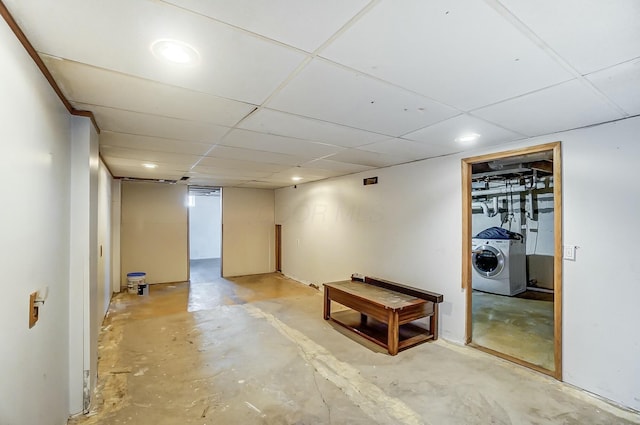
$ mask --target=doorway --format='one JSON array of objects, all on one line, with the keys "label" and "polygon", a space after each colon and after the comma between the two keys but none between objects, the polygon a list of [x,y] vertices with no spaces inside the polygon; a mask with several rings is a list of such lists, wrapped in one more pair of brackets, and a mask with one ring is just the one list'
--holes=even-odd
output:
[{"label": "doorway", "polygon": [[217,187],[203,187],[189,186],[189,193],[189,270],[189,278],[191,283],[198,283],[213,282],[221,277],[221,189]]},{"label": "doorway", "polygon": [[463,226],[463,286],[466,290],[466,343],[479,349],[560,379],[562,355],[561,314],[562,238],[561,159],[560,142],[469,158],[462,160]]}]

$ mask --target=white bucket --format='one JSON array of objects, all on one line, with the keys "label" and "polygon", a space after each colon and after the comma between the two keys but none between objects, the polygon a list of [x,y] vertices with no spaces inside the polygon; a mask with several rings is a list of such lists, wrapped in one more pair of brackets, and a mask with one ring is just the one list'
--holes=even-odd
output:
[{"label": "white bucket", "polygon": [[129,294],[138,294],[138,289],[139,285],[145,285],[146,273],[142,272],[132,272],[127,274],[127,289]]}]

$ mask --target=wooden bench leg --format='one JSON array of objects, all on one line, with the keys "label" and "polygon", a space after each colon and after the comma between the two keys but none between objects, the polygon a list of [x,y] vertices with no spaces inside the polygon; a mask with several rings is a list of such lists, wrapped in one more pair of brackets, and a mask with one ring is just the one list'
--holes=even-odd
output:
[{"label": "wooden bench leg", "polygon": [[388,329],[388,339],[387,343],[388,347],[388,351],[390,355],[395,355],[398,353],[399,337],[399,330],[398,313],[392,310],[389,310]]},{"label": "wooden bench leg", "polygon": [[329,297],[329,291],[327,287],[325,285],[324,290],[324,311],[323,313],[325,321],[330,319],[331,307],[331,301]]},{"label": "wooden bench leg", "polygon": [[438,304],[434,302],[433,307],[433,314],[430,319],[430,332],[432,333],[434,341],[438,339]]}]

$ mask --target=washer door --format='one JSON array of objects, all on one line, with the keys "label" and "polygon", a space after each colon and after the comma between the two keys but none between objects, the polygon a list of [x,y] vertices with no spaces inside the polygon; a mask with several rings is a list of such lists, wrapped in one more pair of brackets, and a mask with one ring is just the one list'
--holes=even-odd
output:
[{"label": "washer door", "polygon": [[504,254],[498,249],[489,245],[482,245],[476,247],[472,252],[472,263],[475,270],[481,275],[488,278],[494,277],[500,274],[504,268],[505,264]]}]

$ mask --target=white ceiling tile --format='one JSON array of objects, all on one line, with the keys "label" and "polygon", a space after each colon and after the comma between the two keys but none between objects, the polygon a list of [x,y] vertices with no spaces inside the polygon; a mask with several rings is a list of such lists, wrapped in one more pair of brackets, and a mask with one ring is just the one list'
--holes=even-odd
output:
[{"label": "white ceiling tile", "polygon": [[505,129],[478,118],[465,114],[463,114],[444,121],[413,132],[402,137],[429,145],[443,146],[450,150],[446,153],[452,153],[462,151],[472,146],[466,146],[456,142],[456,139],[465,135],[474,134],[480,135],[479,139],[473,145],[473,147],[494,145],[511,141],[523,138],[523,135]]},{"label": "white ceiling tile", "polygon": [[261,171],[254,171],[238,169],[227,169],[216,167],[209,167],[197,165],[189,173],[190,176],[211,178],[222,178],[245,179],[256,179],[268,177],[274,173]]},{"label": "white ceiling tile", "polygon": [[541,135],[580,127],[621,118],[621,114],[614,110],[591,90],[579,81],[575,80],[563,84],[475,111],[474,115],[529,136]]},{"label": "white ceiling tile", "polygon": [[221,145],[285,154],[296,156],[301,158],[314,159],[330,155],[338,152],[345,148],[287,137],[262,133],[240,129],[234,129],[225,138]]},{"label": "white ceiling tile", "polygon": [[410,161],[440,156],[458,151],[442,145],[428,144],[397,138],[395,138],[360,147],[357,149],[388,155],[392,155]]},{"label": "white ceiling tile", "polygon": [[164,170],[163,172],[152,172],[143,170],[124,168],[116,168],[112,170],[112,171],[116,177],[125,178],[147,179],[166,180],[179,180],[184,173],[180,171],[172,171],[174,172]]},{"label": "white ceiling tile", "polygon": [[197,155],[204,155],[211,149],[211,145],[195,143],[178,140],[167,139],[155,137],[142,136],[112,132],[108,131],[102,131],[99,137],[100,141],[100,145],[103,150],[107,147],[116,147],[139,150],[145,150],[158,152],[184,154]]},{"label": "white ceiling tile", "polygon": [[[271,181],[280,181],[284,183],[295,184],[302,184],[302,183],[340,175],[340,172],[315,168],[297,167],[293,167],[271,175],[268,180]],[[299,180],[293,180],[294,177],[299,178]]]},{"label": "white ceiling tile", "polygon": [[422,0],[387,0],[380,3],[322,52],[322,56],[430,97],[463,110],[469,110],[568,80],[572,76],[540,48],[483,1],[467,0],[426,1]]},{"label": "white ceiling tile", "polygon": [[266,181],[249,181],[238,184],[237,183],[237,187],[249,188],[268,189],[275,189],[287,186],[281,183]]},{"label": "white ceiling tile", "polygon": [[329,160],[362,165],[378,168],[399,164],[407,161],[405,157],[388,154],[384,154],[357,149],[348,149],[326,158]]},{"label": "white ceiling tile", "polygon": [[240,179],[220,178],[209,178],[200,177],[196,178],[192,178],[188,180],[188,185],[207,186],[212,186],[223,187],[236,186],[241,184],[247,182],[247,180]]},{"label": "white ceiling tile", "polygon": [[347,174],[365,171],[373,169],[375,167],[351,163],[347,163],[343,162],[324,159],[319,159],[321,160],[316,160],[305,163],[302,166],[305,168],[315,168],[332,172],[337,172],[339,176],[339,174]]},{"label": "white ceiling tile", "polygon": [[382,134],[397,136],[447,118],[459,113],[453,109],[418,95],[384,83],[356,72],[348,70],[322,60],[314,60],[302,71],[267,104],[270,108],[302,115]]},{"label": "white ceiling tile", "polygon": [[182,140],[207,144],[216,144],[229,131],[228,127],[207,123],[146,114],[111,108],[75,103],[76,109],[92,111],[101,130],[136,135],[150,136],[169,139]]},{"label": "white ceiling tile", "polygon": [[123,148],[122,147],[100,146],[100,153],[106,158],[112,158],[106,161],[110,165],[113,158],[119,158],[129,160],[131,165],[136,164],[142,168],[142,163],[154,163],[160,166],[165,165],[176,167],[176,169],[188,171],[191,167],[194,164],[199,160],[199,156],[143,150]]},{"label": "white ceiling tile", "polygon": [[240,148],[217,145],[206,156],[217,158],[259,162],[271,164],[280,164],[292,166],[297,166],[306,161],[305,159],[294,156],[284,154],[260,151],[249,149]]},{"label": "white ceiling tile", "polygon": [[198,165],[210,167],[217,167],[225,169],[236,169],[253,171],[278,172],[290,167],[285,164],[273,164],[261,162],[248,161],[211,157],[207,156],[202,158]]},{"label": "white ceiling tile", "polygon": [[617,0],[613,1],[593,0],[540,0],[536,1],[522,0],[499,0],[513,13],[561,56],[579,71],[585,74],[640,57],[640,3],[636,0]]},{"label": "white ceiling tile", "polygon": [[103,156],[103,158],[108,165],[109,168],[115,177],[130,177],[143,178],[166,179],[180,179],[186,172],[185,170],[178,167],[174,167],[170,165],[163,164],[159,167],[155,169],[149,169],[142,167],[140,161],[132,159]]},{"label": "white ceiling tile", "polygon": [[235,0],[231,2],[226,0],[166,0],[169,2],[205,15],[234,25],[310,52],[316,49],[368,3],[368,0],[273,0],[257,2],[253,0]]},{"label": "white ceiling tile", "polygon": [[[30,2],[13,3],[13,7],[37,20],[37,25],[26,24],[23,29],[36,49],[43,53],[119,72],[219,96],[257,104],[270,95],[305,58],[304,54],[276,43],[270,42],[204,16],[160,1],[100,0],[58,0],[54,3]],[[160,39],[172,39],[187,43],[200,52],[200,62],[192,66],[167,63],[155,58],[150,49],[151,44]]]},{"label": "white ceiling tile", "polygon": [[185,89],[174,87],[105,70],[77,63],[44,56],[43,60],[69,100],[85,104],[102,106],[137,112],[230,126],[234,125],[253,110],[255,106]]},{"label": "white ceiling tile", "polygon": [[635,115],[640,114],[640,59],[638,59],[588,75],[587,79],[619,106],[631,115]]},{"label": "white ceiling tile", "polygon": [[387,139],[389,136],[364,131],[344,126],[290,114],[268,109],[259,109],[241,122],[237,127],[261,132],[321,142],[344,147],[355,147]]}]

